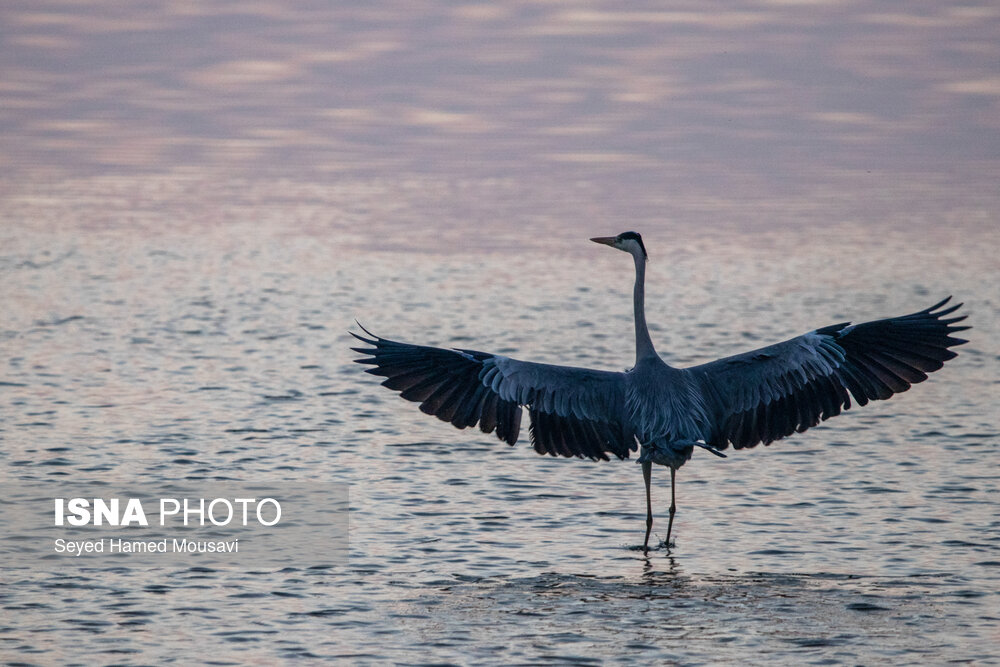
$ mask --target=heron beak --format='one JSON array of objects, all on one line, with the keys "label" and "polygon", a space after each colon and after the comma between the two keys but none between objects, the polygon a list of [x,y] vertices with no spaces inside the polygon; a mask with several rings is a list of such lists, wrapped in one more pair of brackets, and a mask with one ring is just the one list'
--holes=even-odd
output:
[{"label": "heron beak", "polygon": [[613,247],[616,237],[595,237],[590,239],[593,242],[606,245]]}]

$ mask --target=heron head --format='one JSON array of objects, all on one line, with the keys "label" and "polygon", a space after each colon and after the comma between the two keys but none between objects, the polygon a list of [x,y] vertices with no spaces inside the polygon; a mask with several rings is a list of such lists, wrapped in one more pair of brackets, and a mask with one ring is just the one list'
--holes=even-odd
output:
[{"label": "heron head", "polygon": [[614,237],[595,237],[590,239],[591,241],[613,247],[635,255],[640,252],[644,260],[648,258],[642,239],[641,235],[633,231],[626,231]]}]

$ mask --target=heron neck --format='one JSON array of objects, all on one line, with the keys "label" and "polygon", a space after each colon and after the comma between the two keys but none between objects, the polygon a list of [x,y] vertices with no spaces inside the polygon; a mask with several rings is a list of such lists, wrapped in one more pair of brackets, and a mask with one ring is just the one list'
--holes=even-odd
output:
[{"label": "heron neck", "polygon": [[634,312],[635,326],[636,358],[637,362],[645,358],[657,356],[650,337],[645,316],[644,303],[645,259],[641,254],[634,255],[636,274],[634,290]]}]

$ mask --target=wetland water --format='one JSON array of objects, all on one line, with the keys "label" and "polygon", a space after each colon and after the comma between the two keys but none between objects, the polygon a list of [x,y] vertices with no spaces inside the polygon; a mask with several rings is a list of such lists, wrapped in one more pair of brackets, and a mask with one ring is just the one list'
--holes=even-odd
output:
[{"label": "wetland water", "polygon": [[[1000,353],[996,108],[997,13],[990,5],[918,6],[890,15],[864,3],[730,5],[718,13],[522,3],[507,7],[425,4],[418,13],[392,3],[194,8],[10,3],[1,12],[13,35],[0,51],[5,69],[2,156],[8,175],[0,186],[0,480],[125,484],[152,487],[217,480],[349,486],[350,544],[346,566],[241,569],[51,566],[0,570],[0,658],[21,663],[263,663],[299,659],[353,663],[926,663],[1000,661],[1000,484],[997,382]],[[540,361],[622,370],[632,363],[631,261],[585,239],[630,229],[642,231],[648,249],[647,314],[658,350],[674,365],[689,365],[773,342],[828,324],[912,312],[953,293],[966,304],[972,328],[958,358],[909,393],[847,413],[802,435],[720,459],[700,451],[679,473],[676,549],[640,553],[645,508],[639,465],[542,458],[522,442],[515,448],[427,417],[364,374],[348,348],[355,317],[378,334],[419,343],[480,349]],[[669,474],[655,470],[656,535],[665,532]]]}]

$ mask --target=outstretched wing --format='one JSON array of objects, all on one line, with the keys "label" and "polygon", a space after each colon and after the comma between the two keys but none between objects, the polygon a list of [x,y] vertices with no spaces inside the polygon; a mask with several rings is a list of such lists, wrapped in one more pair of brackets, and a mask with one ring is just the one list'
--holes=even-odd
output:
[{"label": "outstretched wing", "polygon": [[477,425],[486,433],[496,431],[497,438],[512,445],[518,440],[523,405],[527,406],[531,420],[530,435],[535,450],[542,454],[608,460],[608,452],[623,459],[636,449],[633,433],[622,423],[625,374],[519,361],[504,356],[470,350],[439,348],[415,345],[384,339],[364,330],[369,337],[351,334],[370,347],[352,349],[367,356],[355,361],[374,366],[366,372],[388,378],[381,384],[399,392],[404,399],[420,403],[420,410],[461,428]]},{"label": "outstretched wing", "polygon": [[961,304],[942,309],[950,297],[934,306],[910,315],[853,325],[843,323],[826,327],[775,345],[687,369],[699,384],[712,422],[707,443],[722,450],[731,442],[735,448],[752,447],[759,443],[765,444],[810,427],[851,407],[849,393],[862,406],[870,400],[886,399],[926,379],[928,373],[940,369],[944,362],[957,356],[948,348],[968,342],[950,335],[970,327],[953,325],[966,317],[944,318],[959,308]]}]

